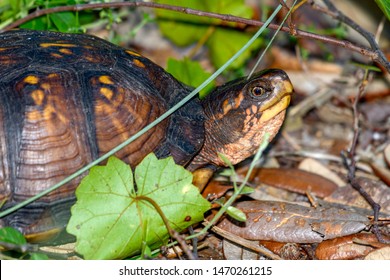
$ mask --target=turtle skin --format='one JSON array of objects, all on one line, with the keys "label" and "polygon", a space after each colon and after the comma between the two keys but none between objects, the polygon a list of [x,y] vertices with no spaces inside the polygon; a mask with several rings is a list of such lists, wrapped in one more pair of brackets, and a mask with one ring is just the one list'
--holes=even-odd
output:
[{"label": "turtle skin", "polygon": [[[134,51],[125,49],[93,36],[88,35],[24,30],[14,30],[0,34],[0,200],[5,201],[4,210],[45,190],[118,145],[160,116],[188,94],[192,88],[178,81],[159,66]],[[216,88],[204,101],[194,98],[161,123],[151,129],[115,155],[134,167],[149,153],[153,152],[160,158],[172,156],[176,162],[193,171],[207,167],[225,165],[218,157],[218,152],[225,153],[234,164],[241,161],[254,153],[266,132],[270,132],[272,138],[277,132],[284,119],[284,112],[290,100],[292,85],[283,70],[266,70],[256,74],[249,80],[243,78]],[[1,226],[11,226],[18,229],[32,240],[39,240],[49,232],[54,233],[61,231],[69,217],[69,208],[74,202],[74,191],[83,176],[79,176],[59,189],[31,204],[1,219]]]}]

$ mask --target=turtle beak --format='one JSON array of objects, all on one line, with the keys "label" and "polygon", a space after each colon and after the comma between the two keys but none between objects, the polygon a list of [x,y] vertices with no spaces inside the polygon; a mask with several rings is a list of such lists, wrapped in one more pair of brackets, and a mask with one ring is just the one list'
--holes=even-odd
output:
[{"label": "turtle beak", "polygon": [[293,86],[287,75],[282,75],[280,76],[273,78],[275,96],[272,99],[272,101],[266,104],[261,108],[262,114],[259,122],[265,122],[273,118],[282,111],[286,110],[290,103],[291,98],[293,91]]}]

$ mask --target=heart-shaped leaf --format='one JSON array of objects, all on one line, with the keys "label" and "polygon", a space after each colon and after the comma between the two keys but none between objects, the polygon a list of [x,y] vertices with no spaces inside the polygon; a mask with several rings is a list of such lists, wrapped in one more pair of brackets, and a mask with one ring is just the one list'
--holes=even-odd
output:
[{"label": "heart-shaped leaf", "polygon": [[72,208],[72,216],[66,230],[77,237],[76,251],[88,259],[118,259],[139,254],[145,246],[154,249],[167,243],[169,236],[167,228],[159,212],[163,212],[172,229],[180,231],[203,219],[203,215],[210,207],[209,202],[201,197],[198,190],[192,183],[192,174],[181,166],[176,165],[171,157],[159,161],[154,154],[149,154],[137,167],[135,171],[135,186],[132,172],[130,167],[115,157],[109,159],[106,166],[100,166],[92,168],[88,176],[84,178],[76,191],[77,202]]}]

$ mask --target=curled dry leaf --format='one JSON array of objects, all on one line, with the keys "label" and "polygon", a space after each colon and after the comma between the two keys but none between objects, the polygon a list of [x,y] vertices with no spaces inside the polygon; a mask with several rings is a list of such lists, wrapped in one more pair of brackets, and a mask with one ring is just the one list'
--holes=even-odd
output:
[{"label": "curled dry leaf", "polygon": [[[381,206],[381,213],[386,215],[390,215],[390,188],[388,187],[380,181],[373,180],[368,178],[358,177],[358,182],[362,187],[373,199],[376,202]],[[339,188],[328,197],[323,200],[333,203],[337,203],[345,205],[368,209],[372,209],[365,199],[356,191],[351,187],[347,186],[349,187]]]},{"label": "curled dry leaf", "polygon": [[298,166],[300,170],[303,170],[308,172],[313,173],[328,179],[329,180],[334,182],[337,186],[341,187],[346,185],[346,182],[339,177],[336,173],[331,170],[326,166],[319,161],[315,159],[311,158],[307,158],[303,160],[302,160]]},{"label": "curled dry leaf", "polygon": [[390,246],[386,247],[383,248],[379,249],[378,249],[368,254],[365,258],[365,260],[390,260]]},{"label": "curled dry leaf", "polygon": [[358,244],[353,241],[356,239],[362,240],[366,242],[375,242],[377,241],[376,237],[372,234],[364,233],[359,233],[351,235],[337,238],[331,240],[327,240],[320,243],[316,249],[315,254],[316,258],[323,260],[339,260],[354,259],[361,258],[365,256],[370,252],[374,250],[373,246]]},{"label": "curled dry leaf", "polygon": [[250,180],[257,184],[262,183],[283,189],[299,193],[304,194],[308,191],[321,198],[325,197],[329,195],[335,191],[338,187],[335,183],[319,175],[309,172],[302,170],[291,168],[260,168],[254,170],[251,175]]},{"label": "curled dry leaf", "polygon": [[225,195],[228,191],[233,189],[234,188],[233,184],[229,182],[213,180],[214,181],[209,182],[203,191],[202,194],[203,197],[211,201],[212,200],[217,199]]},{"label": "curled dry leaf", "polygon": [[387,169],[378,165],[374,163],[370,163],[370,167],[371,167],[375,175],[383,181],[386,185],[390,187],[390,169]]},{"label": "curled dry leaf", "polygon": [[246,214],[247,218],[246,223],[239,223],[226,217],[219,223],[219,227],[243,238],[251,240],[270,240],[282,242],[308,243],[321,242],[325,240],[356,233],[364,229],[369,222],[366,217],[355,213],[340,209],[334,208],[312,208],[283,202],[263,201],[246,201],[237,203],[236,207],[240,209]]},{"label": "curled dry leaf", "polygon": [[389,167],[390,167],[390,144],[388,144],[385,149],[384,152],[384,157],[386,162]]},{"label": "curled dry leaf", "polygon": [[[223,253],[226,260],[258,260],[260,256],[260,254],[244,247],[226,239],[223,239]],[[258,241],[251,241],[254,245],[258,244]]]}]

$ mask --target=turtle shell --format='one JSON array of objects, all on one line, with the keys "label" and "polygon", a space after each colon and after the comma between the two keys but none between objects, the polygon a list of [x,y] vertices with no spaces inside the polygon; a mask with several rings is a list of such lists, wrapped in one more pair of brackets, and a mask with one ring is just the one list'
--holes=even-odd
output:
[{"label": "turtle shell", "polygon": [[[164,113],[188,93],[190,88],[179,82],[161,68],[146,58],[132,51],[121,48],[94,36],[22,30],[0,33],[0,200],[5,201],[4,209],[37,194],[58,182],[124,141]],[[115,155],[134,166],[138,163],[149,153],[153,151],[160,157],[172,155],[177,163],[184,165],[200,150],[204,140],[204,114],[198,99],[193,99],[163,122],[148,131]],[[69,205],[74,199],[74,190],[81,179],[80,177],[36,202],[8,216],[0,222],[4,225],[9,225],[19,229],[27,235],[48,230],[68,219],[69,213]]]}]

